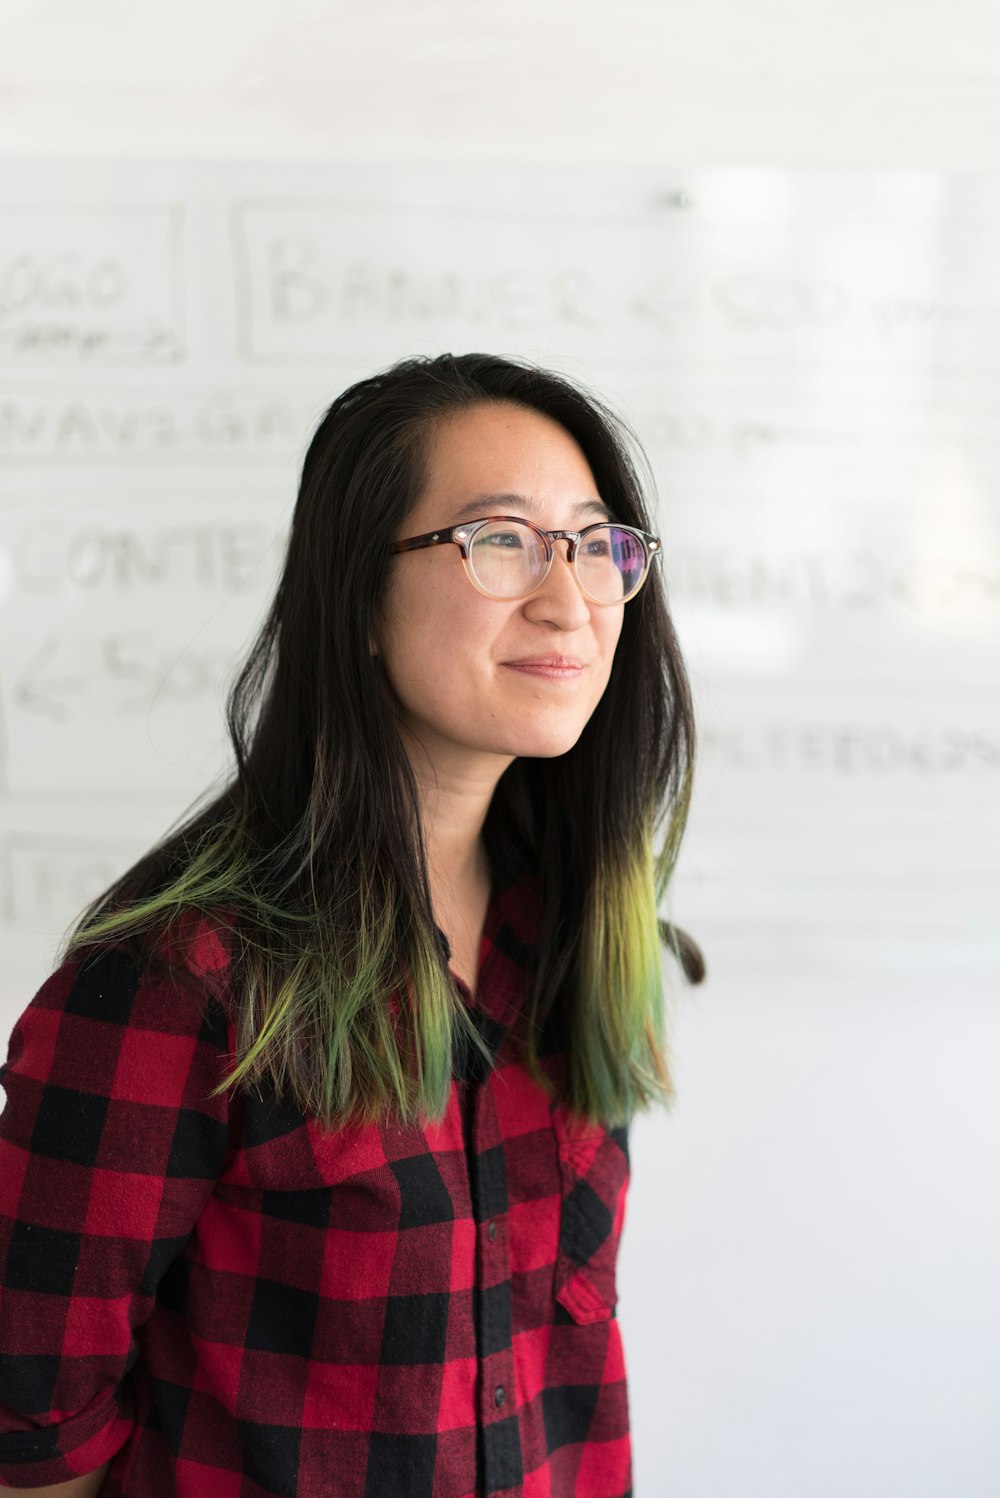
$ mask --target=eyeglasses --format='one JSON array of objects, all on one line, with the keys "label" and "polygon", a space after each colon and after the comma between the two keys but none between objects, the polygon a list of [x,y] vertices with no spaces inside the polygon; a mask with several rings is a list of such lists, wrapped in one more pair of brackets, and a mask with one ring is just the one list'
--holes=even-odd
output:
[{"label": "eyeglasses", "polygon": [[509,600],[528,596],[539,588],[550,571],[555,552],[554,541],[567,540],[567,557],[583,594],[593,602],[606,607],[623,603],[637,595],[646,580],[651,562],[662,556],[659,539],[639,529],[601,522],[577,532],[564,530],[548,531],[514,516],[491,516],[484,519],[397,541],[390,548],[394,554],[452,542],[460,547],[465,572],[475,588],[487,597]]}]

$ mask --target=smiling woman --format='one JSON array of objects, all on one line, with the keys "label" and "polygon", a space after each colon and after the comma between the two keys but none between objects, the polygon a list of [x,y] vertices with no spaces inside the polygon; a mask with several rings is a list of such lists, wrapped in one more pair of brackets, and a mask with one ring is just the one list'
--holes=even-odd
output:
[{"label": "smiling woman", "polygon": [[81,1493],[127,1498],[243,1492],[334,1497],[448,1498],[538,1490],[557,1498],[622,1498],[632,1487],[628,1403],[616,1308],[616,1264],[629,1177],[628,1126],[634,1112],[671,1101],[660,955],[665,944],[694,983],[705,975],[696,943],[658,916],[684,835],[696,741],[689,689],[657,569],[659,551],[619,417],[560,375],[489,354],[406,360],[347,389],[327,410],[307,451],[284,567],[270,611],[228,703],[235,764],[230,782],[93,902],[66,941],[59,966],[18,1019],[2,1079],[8,1098],[0,1127],[0,1481]]},{"label": "smiling woman", "polygon": [[[429,819],[432,835],[450,837],[448,849],[430,849],[430,864],[453,878],[472,866],[489,805],[500,776],[517,758],[562,756],[575,745],[607,687],[624,618],[625,603],[597,606],[583,594],[573,567],[556,552],[568,542],[553,543],[547,567],[540,544],[536,566],[528,549],[534,534],[512,516],[486,522],[488,559],[474,555],[482,545],[473,526],[455,531],[455,544],[404,550],[394,565],[373,639],[399,707],[399,729],[417,741],[418,779],[423,773],[425,801],[432,796],[438,813]],[[543,414],[507,402],[476,406],[439,423],[428,446],[424,489],[401,529],[409,536],[445,534],[434,530],[478,483],[515,479],[534,496],[531,507],[547,529],[572,523],[580,504],[569,497],[595,487],[584,453],[565,429]],[[571,656],[580,664],[558,679],[572,682],[576,690],[546,697],[530,711],[523,687],[546,678],[511,666],[532,657]],[[461,565],[471,551],[475,582]],[[440,669],[446,651],[449,670]],[[393,550],[406,546],[398,536]]]}]

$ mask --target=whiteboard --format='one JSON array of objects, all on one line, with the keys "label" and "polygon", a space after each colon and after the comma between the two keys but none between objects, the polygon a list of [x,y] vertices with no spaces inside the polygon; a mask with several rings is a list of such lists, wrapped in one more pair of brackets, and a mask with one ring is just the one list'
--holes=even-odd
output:
[{"label": "whiteboard", "polygon": [[482,349],[529,358],[581,380],[629,420],[649,457],[667,593],[694,687],[700,742],[694,806],[668,914],[703,945],[710,980],[694,991],[667,968],[678,1103],[673,1115],[638,1119],[621,1277],[639,1495],[884,1493],[994,1495],[1000,1482],[1000,1304],[994,1268],[1000,1225],[993,1156],[1000,975],[1000,504],[1000,177],[908,172],[835,173],[594,167],[0,161],[0,626],[0,906],[4,1034],[49,970],[59,936],[81,907],[167,828],[228,764],[221,701],[274,586],[305,447],[326,405],[348,384],[407,355]]}]

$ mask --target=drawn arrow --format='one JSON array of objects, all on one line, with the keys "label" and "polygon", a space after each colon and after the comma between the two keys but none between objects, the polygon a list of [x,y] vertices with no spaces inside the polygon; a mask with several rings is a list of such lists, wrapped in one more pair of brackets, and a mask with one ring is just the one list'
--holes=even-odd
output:
[{"label": "drawn arrow", "polygon": [[670,294],[667,289],[667,282],[662,278],[654,282],[647,290],[641,292],[628,303],[628,310],[641,320],[666,333],[676,332],[681,313],[691,315],[698,310],[698,298],[691,296],[682,297]]},{"label": "drawn arrow", "polygon": [[83,692],[87,686],[84,678],[69,677],[41,679],[41,674],[51,662],[59,647],[59,636],[51,635],[46,637],[30,659],[13,690],[13,701],[25,710],[47,717],[54,721],[68,721],[70,714],[65,704],[59,700],[61,695]]}]

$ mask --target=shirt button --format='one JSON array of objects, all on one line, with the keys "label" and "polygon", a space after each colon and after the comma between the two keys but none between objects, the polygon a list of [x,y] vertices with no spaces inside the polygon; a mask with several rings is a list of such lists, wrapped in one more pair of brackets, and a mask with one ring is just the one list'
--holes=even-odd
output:
[{"label": "shirt button", "polygon": [[505,1398],[505,1391],[503,1386],[497,1386],[495,1393],[495,1403],[498,1408],[503,1405]]},{"label": "shirt button", "polygon": [[488,1227],[488,1237],[491,1242],[496,1240],[497,1233],[497,1225],[495,1221],[491,1221]]}]

